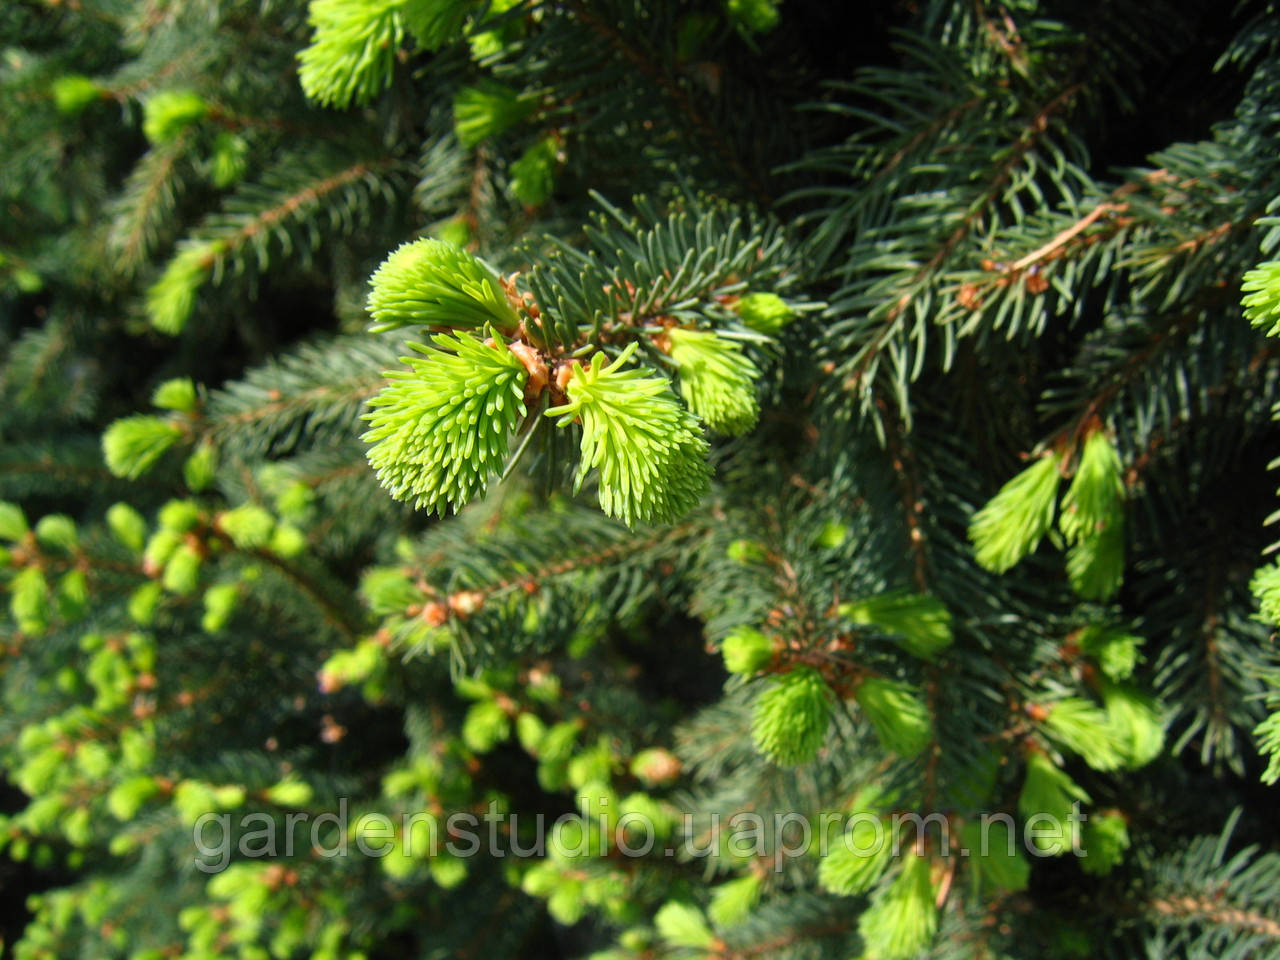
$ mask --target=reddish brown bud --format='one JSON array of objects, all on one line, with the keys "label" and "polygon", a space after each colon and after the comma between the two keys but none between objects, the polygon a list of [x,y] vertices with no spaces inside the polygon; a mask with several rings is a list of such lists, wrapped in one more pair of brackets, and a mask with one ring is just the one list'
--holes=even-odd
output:
[{"label": "reddish brown bud", "polygon": [[974,310],[981,306],[983,299],[979,293],[979,289],[976,284],[970,283],[965,283],[960,289],[957,294],[957,300],[961,305],[967,309]]},{"label": "reddish brown bud", "polygon": [[439,627],[446,623],[449,617],[448,607],[444,603],[437,601],[433,601],[423,606],[421,614],[423,620],[431,627]]},{"label": "reddish brown bud", "polygon": [[455,614],[464,619],[472,615],[482,607],[485,597],[484,593],[479,591],[459,591],[448,597],[448,606]]}]

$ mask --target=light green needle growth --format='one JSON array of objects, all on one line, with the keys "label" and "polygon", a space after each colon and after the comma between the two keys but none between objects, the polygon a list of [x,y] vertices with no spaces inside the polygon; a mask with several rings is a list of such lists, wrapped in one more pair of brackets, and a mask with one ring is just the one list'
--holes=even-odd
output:
[{"label": "light green needle growth", "polygon": [[1123,581],[1125,558],[1125,545],[1123,517],[1119,516],[1097,533],[1084,537],[1068,551],[1066,569],[1072,588],[1082,598],[1096,600],[1107,600],[1119,589]]},{"label": "light green needle growth", "polygon": [[872,624],[884,631],[898,636],[900,645],[915,656],[928,660],[953,642],[950,611],[936,598],[926,594],[913,594],[899,591],[875,596],[856,602],[841,604],[836,611],[856,623]]},{"label": "light green needle growth", "polygon": [[102,98],[105,92],[88,77],[76,73],[58,77],[51,86],[51,92],[57,109],[62,113],[73,115],[81,112],[94,102]]},{"label": "light green needle growth", "polygon": [[1250,589],[1254,596],[1259,608],[1258,617],[1267,624],[1280,625],[1280,563],[1272,563],[1257,570],[1252,578]]},{"label": "light green needle growth", "polygon": [[737,312],[743,323],[756,331],[770,335],[775,335],[797,317],[794,310],[780,297],[774,293],[751,293],[738,300],[733,309]]},{"label": "light green needle growth", "polygon": [[16,504],[0,500],[0,539],[16,542],[22,539],[29,531],[29,527],[22,509]]},{"label": "light green needle growth", "polygon": [[931,941],[937,929],[937,912],[928,858],[909,853],[905,859],[900,872],[894,881],[859,918],[859,932],[866,945],[865,957],[869,960],[899,960],[914,956]]},{"label": "light green needle growth", "polygon": [[390,85],[406,27],[421,49],[436,50],[458,35],[473,4],[472,0],[310,0],[307,19],[314,32],[311,44],[298,53],[299,77],[306,96],[322,105],[340,108],[367,103]]},{"label": "light green needle growth", "polygon": [[714,935],[700,910],[694,906],[676,901],[671,901],[664,905],[654,917],[654,924],[661,939],[671,947],[679,949],[706,950],[714,941]]},{"label": "light green needle growth", "polygon": [[314,32],[311,44],[298,53],[300,82],[306,96],[324,106],[347,107],[353,102],[364,104],[390,85],[397,52],[403,40],[404,26],[400,11],[404,0],[311,0],[308,6],[308,21]]},{"label": "light green needle growth", "polygon": [[1081,632],[1078,642],[1082,653],[1096,660],[1101,671],[1108,678],[1115,681],[1123,680],[1131,676],[1141,658],[1138,648],[1144,643],[1143,638],[1129,634],[1120,629],[1094,625]]},{"label": "light green needle growth", "polygon": [[70,517],[60,514],[50,514],[41,518],[37,523],[34,530],[37,540],[45,547],[66,551],[74,551],[78,542],[78,534],[75,523]]},{"label": "light green needle growth", "polygon": [[994,498],[973,517],[969,529],[969,537],[975,547],[978,564],[993,572],[1003,574],[1036,548],[1041,538],[1052,527],[1059,477],[1057,456],[1044,456],[1024,470],[1003,486]]},{"label": "light green needle growth", "polygon": [[964,822],[960,829],[960,838],[964,848],[968,850],[971,857],[969,861],[978,885],[989,890],[1019,891],[1027,888],[1030,874],[1030,864],[1021,851],[1022,838],[1004,822],[994,818],[990,820]]},{"label": "light green needle growth", "polygon": [[[146,521],[139,512],[127,503],[119,502],[110,507],[106,513],[107,524],[117,540],[134,552],[141,552],[145,543],[147,531]],[[0,531],[2,537],[4,531]]]},{"label": "light green needle growth", "polygon": [[1079,865],[1085,873],[1096,875],[1107,875],[1123,860],[1125,851],[1131,845],[1125,818],[1115,813],[1092,817],[1084,826],[1082,850]]},{"label": "light green needle growth", "polygon": [[1120,768],[1124,762],[1124,757],[1106,712],[1090,701],[1070,696],[1057,702],[1050,707],[1044,726],[1045,730],[1064,746],[1083,758],[1087,764],[1097,770],[1108,771]]},{"label": "light green needle growth", "polygon": [[931,717],[927,707],[914,688],[907,684],[876,677],[864,680],[855,693],[855,699],[873,726],[882,745],[887,750],[907,758],[916,756],[927,747],[933,736]]},{"label": "light green needle growth", "polygon": [[818,864],[818,878],[821,885],[832,893],[849,896],[864,893],[874,885],[892,862],[894,846],[891,830],[866,815],[854,818],[839,837],[834,839],[830,850]]},{"label": "light green needle growth", "polygon": [[798,765],[812,761],[824,742],[832,710],[832,693],[818,673],[809,667],[800,667],[778,677],[773,686],[761,695],[755,706],[752,729],[754,743],[759,751],[781,765]]},{"label": "light green needle growth", "polygon": [[709,449],[695,417],[679,404],[664,379],[651,375],[643,368],[622,369],[637,349],[633,342],[609,365],[603,353],[595,353],[590,365],[577,366],[567,387],[568,403],[546,410],[546,416],[559,417],[558,427],[580,418],[583,432],[575,489],[580,489],[591,469],[599,470],[599,500],[602,511],[628,524],[670,522],[697,504],[708,488],[710,470],[706,458]]},{"label": "light green needle growth", "polygon": [[105,461],[112,474],[130,479],[135,479],[145,474],[168,449],[182,437],[183,429],[167,420],[147,415],[137,415],[114,421],[103,434],[102,443]]},{"label": "light green needle growth", "polygon": [[454,328],[478,329],[488,324],[503,332],[511,332],[519,322],[519,317],[507,298],[497,275],[479,259],[464,250],[440,240],[422,239],[403,244],[390,254],[372,276],[367,306],[375,321],[372,331],[380,332],[418,323],[435,329]]},{"label": "light green needle growth", "polygon": [[1105,682],[1102,687],[1102,697],[1111,730],[1124,761],[1124,766],[1129,769],[1137,769],[1153,761],[1164,748],[1164,733],[1160,710],[1156,701],[1129,684]]},{"label": "light green needle growth", "polygon": [[190,378],[174,378],[161,383],[153,393],[152,402],[154,406],[163,409],[186,413],[194,410],[198,401],[195,385]]},{"label": "light green needle growth", "polygon": [[189,126],[205,117],[211,109],[209,104],[193,91],[165,90],[154,94],[144,102],[143,132],[150,143],[159,145],[171,142]]},{"label": "light green needle growth", "polygon": [[1280,335],[1280,261],[1267,261],[1244,274],[1242,290],[1245,295],[1241,301],[1246,316],[1252,325],[1270,336]]},{"label": "light green needle growth", "polygon": [[726,10],[731,20],[748,33],[768,33],[776,27],[780,19],[780,15],[776,0],[727,0]]},{"label": "light green needle growth", "polygon": [[511,165],[509,191],[515,198],[528,207],[539,207],[549,199],[554,188],[556,172],[560,162],[560,148],[555,137],[547,136],[532,145]]},{"label": "light green needle growth", "polygon": [[1270,759],[1261,779],[1264,784],[1273,785],[1280,781],[1280,712],[1276,712],[1257,725],[1252,732],[1257,739],[1259,752]]},{"label": "light green needle growth", "polygon": [[463,87],[455,96],[453,108],[455,135],[462,146],[469,148],[492,136],[497,135],[517,123],[530,113],[534,106],[533,101],[520,95],[518,91],[499,83],[489,80],[478,86]]},{"label": "light green needle growth", "polygon": [[452,40],[462,31],[467,14],[477,5],[475,0],[408,0],[403,5],[403,16],[407,27],[419,46],[426,50],[436,50]]},{"label": "light green needle growth", "polygon": [[209,277],[220,251],[217,244],[190,243],[182,246],[157,280],[148,290],[146,296],[146,308],[149,321],[156,330],[169,335],[181,334],[194,309],[197,294]]},{"label": "light green needle growth", "polygon": [[1118,453],[1104,431],[1098,430],[1086,439],[1078,468],[1062,504],[1058,527],[1072,544],[1097,533],[1116,521],[1121,510],[1124,491],[1121,462]]},{"label": "light green needle growth", "polygon": [[1124,564],[1124,525],[1122,463],[1114,445],[1104,431],[1098,429],[1086,439],[1078,468],[1062,504],[1058,527],[1072,546],[1067,558],[1067,574],[1074,590],[1084,598],[1102,600],[1111,596],[1122,584]]},{"label": "light green needle growth", "polygon": [[747,919],[760,897],[762,882],[762,876],[754,872],[731,880],[713,889],[708,916],[717,927],[723,929],[735,927]]},{"label": "light green needle growth", "polygon": [[754,385],[760,374],[758,368],[743,352],[741,345],[708,331],[673,329],[668,333],[671,343],[670,356],[678,368],[680,391],[685,403],[715,431],[731,435],[741,435],[754,427],[760,413]]},{"label": "light green needle growth", "polygon": [[9,612],[22,633],[37,635],[43,633],[46,626],[50,609],[48,584],[41,569],[33,566],[22,569],[13,577],[9,584]]},{"label": "light green needle growth", "polygon": [[1033,835],[1032,840],[1039,851],[1047,855],[1057,856],[1070,850],[1072,821],[1068,819],[1073,815],[1075,803],[1090,803],[1090,796],[1064,772],[1058,769],[1046,755],[1036,752],[1028,758],[1025,777],[1018,804],[1019,813],[1026,819],[1044,813],[1062,828],[1058,831],[1046,830],[1045,835]]},{"label": "light green needle growth", "polygon": [[730,632],[725,638],[722,644],[722,653],[726,670],[731,673],[743,675],[753,674],[767,665],[774,659],[774,642],[759,631],[743,625]]},{"label": "light green needle growth", "polygon": [[214,186],[220,189],[228,188],[242,179],[248,170],[249,154],[249,144],[243,137],[224,130],[217,134],[210,159],[210,179]]},{"label": "light green needle growth", "polygon": [[491,346],[466,333],[433,337],[437,349],[415,345],[427,358],[404,358],[412,370],[386,373],[391,382],[369,404],[375,409],[365,416],[372,425],[362,438],[372,445],[367,456],[380,481],[395,499],[414,502],[415,506],[443,514],[450,506],[457,510],[484,489],[490,477],[502,469],[508,453],[508,436],[527,412],[522,395],[528,374],[521,361],[501,343]]}]

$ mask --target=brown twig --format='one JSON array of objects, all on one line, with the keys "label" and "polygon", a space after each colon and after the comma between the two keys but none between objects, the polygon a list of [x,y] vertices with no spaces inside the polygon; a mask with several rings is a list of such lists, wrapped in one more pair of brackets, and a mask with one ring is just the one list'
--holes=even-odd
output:
[{"label": "brown twig", "polygon": [[1216,925],[1236,928],[1280,940],[1280,921],[1257,912],[1246,910],[1220,903],[1206,897],[1173,896],[1150,901],[1147,905],[1150,910],[1162,916],[1186,919],[1201,919]]}]

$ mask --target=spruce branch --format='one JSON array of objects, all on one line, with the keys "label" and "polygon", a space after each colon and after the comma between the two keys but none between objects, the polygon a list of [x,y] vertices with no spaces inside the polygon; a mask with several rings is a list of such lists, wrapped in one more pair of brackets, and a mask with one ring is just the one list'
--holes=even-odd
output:
[{"label": "spruce branch", "polygon": [[1043,441],[1044,445],[1054,447],[1066,443],[1075,444],[1093,431],[1100,420],[1113,416],[1115,408],[1126,399],[1127,392],[1137,389],[1150,374],[1158,359],[1169,356],[1183,348],[1212,311],[1227,300],[1222,288],[1210,288],[1193,296],[1184,310],[1162,315],[1147,333],[1144,343],[1119,353],[1108,351],[1103,369],[1090,370],[1088,390],[1076,405],[1070,420]]},{"label": "spruce branch", "polygon": [[190,138],[184,135],[147,152],[130,173],[124,190],[116,204],[108,243],[115,256],[115,267],[127,275],[135,273],[169,230],[175,208],[184,186],[181,174],[190,146]]},{"label": "spruce branch", "polygon": [[[1128,212],[1129,206],[1109,199],[1098,204],[1092,210],[1058,233],[1046,243],[1010,264],[1004,271],[1006,275],[1019,274],[1067,246],[1104,216]],[[1137,188],[1137,183],[1125,185],[1130,188],[1129,192]]]},{"label": "spruce branch", "polygon": [[[313,231],[307,231],[306,240],[295,244],[289,233],[293,229],[304,230],[309,219],[323,212],[327,204],[334,204],[343,191],[352,192],[345,205],[367,205],[369,195],[382,189],[377,175],[394,165],[389,159],[374,162],[360,161],[333,172],[316,172],[316,176],[298,187],[296,164],[274,170],[265,178],[266,186],[248,185],[226,202],[226,213],[208,218],[195,233],[180,244],[179,252],[147,293],[147,306],[152,325],[162,332],[175,335],[181,332],[192,314],[198,292],[211,276],[220,276],[229,265],[244,270],[251,252],[259,266],[265,266],[273,246],[288,252],[297,247],[302,256],[322,238]],[[273,186],[287,184],[283,197]]]},{"label": "spruce branch", "polygon": [[[662,953],[708,959],[1072,954],[1228,957],[1274,952],[1280,858],[1201,833],[1238,800],[1254,821],[1280,760],[1269,611],[1280,610],[1280,575],[1257,559],[1279,383],[1271,271],[1241,290],[1241,274],[1275,255],[1280,22],[1263,11],[1226,50],[1180,9],[930,1],[872,10],[854,50],[880,50],[852,83],[825,84],[828,12],[769,1],[323,0],[297,5],[113,0],[5,11],[0,78],[0,344],[1,495],[0,586],[0,773],[34,793],[27,808],[0,816],[0,847],[74,876],[34,898],[19,954],[265,953],[328,957],[430,952],[526,956],[555,921],[608,960]],[[235,846],[216,880],[194,869],[165,884],[201,812],[263,814],[288,836],[291,807],[315,817],[346,801],[350,811],[420,814],[434,833],[453,815],[577,807],[586,851],[558,829],[545,859],[407,857],[409,832],[333,871],[316,848],[272,864]],[[723,827],[727,815],[869,811],[855,841],[904,811],[959,832],[971,856],[943,856],[922,827],[914,849],[797,855],[778,831],[741,857]],[[1132,109],[1163,114],[1186,84],[1213,139],[1175,145],[1109,185]],[[1011,853],[1014,827],[985,831],[984,811],[1069,818],[1094,795],[1079,864]],[[668,846],[685,811],[707,856],[626,857],[607,831],[625,811],[645,814]],[[772,218],[726,202],[766,169],[793,189]],[[185,336],[160,352],[131,311],[150,283],[155,325]],[[448,513],[428,518],[378,490],[379,476]],[[549,490],[568,474],[601,509]],[[655,195],[614,207],[585,188]],[[803,124],[787,119],[804,99],[824,100]],[[1028,837],[1044,855],[1067,854],[1067,842]],[[1229,70],[1191,75],[1212,50]],[[1175,65],[1174,88],[1143,86]],[[1218,95],[1244,91],[1233,119]],[[537,781],[509,766],[525,752]]]},{"label": "spruce branch", "polygon": [[382,370],[398,358],[398,347],[383,340],[363,337],[339,337],[327,342],[311,343],[301,349],[255,369],[211,396],[207,411],[197,426],[223,448],[248,459],[283,454],[308,441],[316,443],[348,437],[356,425],[365,402],[386,385]]},{"label": "spruce branch", "polygon": [[[515,570],[499,567],[487,578],[471,578],[467,580],[469,592],[475,595],[481,605],[514,594],[533,594],[558,582],[571,582],[585,574],[595,570],[625,567],[657,551],[678,550],[695,553],[707,531],[698,523],[686,523],[662,529],[649,536],[622,535],[626,529],[613,523],[605,542],[611,544],[597,549],[583,549],[578,536],[572,545],[558,545],[548,562],[532,565],[524,561],[513,565]],[[425,558],[423,567],[413,566],[414,572],[424,579],[436,580],[431,571],[442,566],[448,575],[449,554],[438,554]]]},{"label": "spruce branch", "polygon": [[1237,908],[1210,897],[1180,896],[1154,898],[1146,903],[1147,908],[1160,917],[1186,922],[1203,922],[1211,925],[1260,935],[1275,940],[1280,940],[1280,920],[1260,912]]},{"label": "spruce branch", "polygon": [[907,425],[897,414],[887,398],[880,396],[876,402],[881,413],[885,439],[891,465],[894,469],[902,500],[902,514],[906,527],[908,548],[913,559],[913,578],[917,589],[926,593],[929,589],[928,540],[922,523],[924,506],[920,464],[908,434]]},{"label": "spruce branch", "polygon": [[359,639],[362,623],[351,611],[334,597],[331,583],[319,583],[299,565],[289,561],[270,549],[258,547],[248,551],[249,555],[272,566],[320,609],[325,620],[347,641],[353,643]]},{"label": "spruce branch", "polygon": [[[875,393],[874,377],[882,352],[893,347],[905,332],[909,310],[926,307],[929,295],[944,267],[976,228],[981,225],[1009,190],[1018,169],[1034,151],[1050,130],[1052,117],[1068,108],[1081,91],[1081,84],[1066,87],[1041,106],[1021,128],[1011,146],[995,155],[995,164],[988,172],[985,188],[957,213],[955,225],[942,235],[932,253],[921,264],[914,257],[908,268],[890,276],[888,281],[876,285],[866,320],[858,323],[858,338],[850,357],[841,362],[840,373],[845,390],[862,394],[863,411],[869,410]],[[916,352],[923,353],[924,328],[918,321],[910,333]],[[858,305],[862,301],[856,293],[849,292],[836,300],[835,308]],[[899,370],[899,377],[907,376],[909,371]],[[901,415],[909,417],[910,411],[904,408]]]},{"label": "spruce branch", "polygon": [[1263,852],[1250,845],[1229,856],[1229,842],[1243,810],[1235,809],[1220,836],[1195,837],[1175,854],[1170,854],[1154,864],[1148,893],[1136,906],[1163,942],[1183,950],[1209,955],[1209,951],[1224,955],[1267,953],[1280,938],[1280,918],[1276,913],[1273,889],[1280,862],[1273,851]]},{"label": "spruce branch", "polygon": [[698,106],[683,85],[646,50],[599,16],[580,0],[571,0],[567,5],[577,19],[616,50],[642,73],[647,76],[668,96],[696,133],[709,144],[762,205],[768,206],[771,201],[769,193],[758,176],[746,167],[737,153]]}]

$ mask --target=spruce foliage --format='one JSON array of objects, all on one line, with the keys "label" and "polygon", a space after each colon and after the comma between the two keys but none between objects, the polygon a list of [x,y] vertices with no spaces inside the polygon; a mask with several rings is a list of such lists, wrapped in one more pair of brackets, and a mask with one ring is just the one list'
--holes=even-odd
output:
[{"label": "spruce foliage", "polygon": [[1272,4],[926,0],[858,9],[778,0],[79,0],[17,0],[0,11],[0,767],[0,896],[19,895],[3,941],[17,959],[250,960],[583,956],[603,960],[1114,958],[1280,958],[1280,839],[1271,815],[1280,774],[1280,567],[1271,556],[1280,458],[1280,14]]}]

